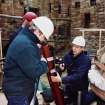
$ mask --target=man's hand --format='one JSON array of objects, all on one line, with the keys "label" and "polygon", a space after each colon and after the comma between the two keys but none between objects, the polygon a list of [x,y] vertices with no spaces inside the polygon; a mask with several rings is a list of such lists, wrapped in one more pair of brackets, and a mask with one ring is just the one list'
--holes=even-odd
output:
[{"label": "man's hand", "polygon": [[57,73],[59,72],[55,72],[58,74],[55,76],[51,76],[51,80],[54,82],[61,82],[61,78],[59,74]]},{"label": "man's hand", "polygon": [[65,66],[65,64],[63,63],[61,64],[59,64],[59,66],[62,72],[63,70],[64,72]]},{"label": "man's hand", "polygon": [[41,60],[42,61],[43,61],[47,63],[47,61],[42,55]]}]

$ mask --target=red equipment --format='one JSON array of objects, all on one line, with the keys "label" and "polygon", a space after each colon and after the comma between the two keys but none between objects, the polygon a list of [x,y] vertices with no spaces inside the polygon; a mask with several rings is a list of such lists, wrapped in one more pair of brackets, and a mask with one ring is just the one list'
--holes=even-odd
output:
[{"label": "red equipment", "polygon": [[33,12],[28,12],[23,16],[23,20],[24,19],[30,22],[31,21],[33,20],[31,19],[34,19],[38,16]]},{"label": "red equipment", "polygon": [[49,72],[47,74],[50,86],[52,90],[53,97],[55,101],[56,105],[64,105],[64,98],[62,94],[61,95],[61,91],[59,87],[60,85],[60,83],[58,83],[52,82],[51,78],[52,72],[51,74],[51,70],[54,70],[55,69],[54,60],[52,56],[52,53],[51,53],[49,45],[45,44],[47,45],[42,46],[42,51],[43,55],[47,60]]}]

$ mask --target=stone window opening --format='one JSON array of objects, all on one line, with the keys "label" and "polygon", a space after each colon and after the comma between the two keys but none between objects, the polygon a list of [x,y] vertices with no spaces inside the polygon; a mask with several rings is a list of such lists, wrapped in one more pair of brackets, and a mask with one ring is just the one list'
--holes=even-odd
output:
[{"label": "stone window opening", "polygon": [[92,6],[96,5],[96,0],[90,0],[90,5]]},{"label": "stone window opening", "polygon": [[75,8],[80,8],[80,2],[75,2]]},{"label": "stone window opening", "polygon": [[91,13],[85,13],[84,16],[84,28],[89,28],[90,24],[90,19],[91,21],[90,14]]},{"label": "stone window opening", "polygon": [[1,0],[1,3],[5,3],[5,0]]},{"label": "stone window opening", "polygon": [[59,14],[61,14],[61,3],[59,1],[55,1],[54,6],[54,11],[55,11]]},{"label": "stone window opening", "polygon": [[51,13],[51,10],[52,6],[51,2],[48,3],[49,9],[49,13]]}]

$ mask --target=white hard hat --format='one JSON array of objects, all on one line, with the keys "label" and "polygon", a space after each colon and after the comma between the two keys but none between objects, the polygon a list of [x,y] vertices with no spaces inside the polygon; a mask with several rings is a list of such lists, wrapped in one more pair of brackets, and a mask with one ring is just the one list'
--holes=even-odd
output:
[{"label": "white hard hat", "polygon": [[76,36],[72,42],[73,44],[78,45],[84,47],[85,45],[85,40],[83,36],[77,36],[77,38]]},{"label": "white hard hat", "polygon": [[51,35],[52,34],[54,30],[54,26],[52,22],[48,17],[44,16],[39,16],[41,17],[37,17],[37,18],[32,20],[33,24],[35,24],[35,26],[39,28],[42,33],[43,33],[47,40],[48,40]]}]

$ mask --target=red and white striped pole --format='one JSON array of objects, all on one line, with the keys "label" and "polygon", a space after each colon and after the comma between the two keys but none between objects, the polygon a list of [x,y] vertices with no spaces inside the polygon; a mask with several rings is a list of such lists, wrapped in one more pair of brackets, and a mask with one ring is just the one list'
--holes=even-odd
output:
[{"label": "red and white striped pole", "polygon": [[51,86],[53,97],[55,101],[56,105],[64,105],[64,98],[59,87],[60,87],[60,83],[59,83],[55,82],[57,83],[53,82],[52,83],[51,76],[52,75],[54,75],[50,72],[55,70],[55,66],[53,56],[52,55],[54,54],[51,53],[49,45],[45,44],[47,45],[42,46],[42,51],[43,55],[47,60],[49,72],[47,74],[50,86]]}]

